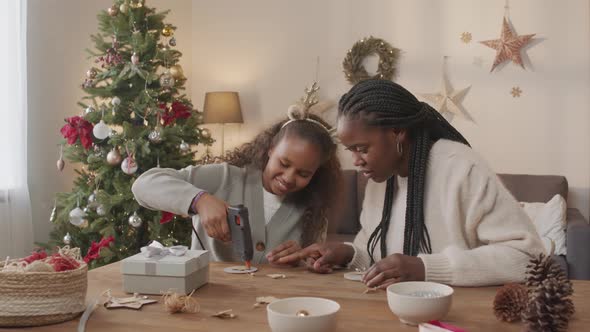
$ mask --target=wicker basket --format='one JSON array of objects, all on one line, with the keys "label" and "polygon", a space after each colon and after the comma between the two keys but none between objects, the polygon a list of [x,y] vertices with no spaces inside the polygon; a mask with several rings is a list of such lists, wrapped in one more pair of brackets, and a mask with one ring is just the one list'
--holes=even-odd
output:
[{"label": "wicker basket", "polygon": [[[78,269],[60,272],[26,272],[0,271],[0,326],[5,327],[37,326],[58,323],[73,319],[82,313],[85,309],[85,300],[88,282],[87,275],[87,265],[83,263]],[[0,262],[0,270],[4,266],[5,262]]]}]

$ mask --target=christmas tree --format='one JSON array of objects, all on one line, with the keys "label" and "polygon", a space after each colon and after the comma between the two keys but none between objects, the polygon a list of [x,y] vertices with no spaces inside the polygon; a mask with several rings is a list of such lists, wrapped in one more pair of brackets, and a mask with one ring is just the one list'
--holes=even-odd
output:
[{"label": "christmas tree", "polygon": [[94,46],[94,50],[87,50],[93,63],[86,73],[82,88],[86,95],[79,104],[82,113],[68,118],[60,133],[64,136],[61,155],[56,167],[61,170],[65,166],[64,158],[71,162],[81,164],[71,192],[56,194],[56,202],[50,218],[54,225],[48,247],[68,245],[80,248],[91,268],[110,263],[136,253],[150,240],[157,240],[167,246],[190,243],[191,221],[166,223],[172,217],[163,211],[151,211],[141,208],[133,197],[131,186],[139,174],[153,167],[183,168],[194,163],[194,153],[191,147],[200,144],[210,145],[212,141],[209,130],[197,128],[202,119],[202,114],[195,110],[185,95],[181,94],[186,79],[178,62],[182,54],[176,49],[175,26],[164,23],[168,11],[160,12],[146,6],[145,0],[115,0],[113,6],[98,13],[99,33],[91,36]]}]

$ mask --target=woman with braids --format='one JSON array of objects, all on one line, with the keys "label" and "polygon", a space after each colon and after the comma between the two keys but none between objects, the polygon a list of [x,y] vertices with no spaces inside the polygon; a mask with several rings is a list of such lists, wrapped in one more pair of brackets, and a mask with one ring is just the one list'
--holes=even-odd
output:
[{"label": "woman with braids", "polygon": [[396,83],[384,80],[367,80],[359,83],[340,98],[338,114],[338,135],[341,141],[352,153],[355,165],[368,179],[361,217],[361,229],[353,243],[339,243],[315,244],[281,259],[281,263],[307,258],[308,263],[315,272],[328,273],[335,266],[349,264],[352,268],[367,269],[362,281],[369,287],[384,287],[399,281],[423,280],[463,286],[489,285],[523,281],[528,260],[535,254],[542,252],[542,245],[532,223],[519,205],[488,166],[470,147],[466,139],[435,110],[425,103],[420,102],[408,91]]},{"label": "woman with braids", "polygon": [[332,138],[329,125],[316,116],[310,114],[303,118],[281,121],[258,135],[252,142],[245,144],[231,153],[226,163],[187,167],[181,170],[154,168],[142,174],[133,185],[132,190],[138,203],[147,208],[166,211],[181,215],[193,215],[193,224],[200,239],[204,239],[202,246],[193,233],[192,249],[209,249],[215,261],[239,261],[239,257],[234,257],[226,219],[228,205],[243,204],[248,208],[253,242],[255,247],[253,262],[257,264],[269,262],[276,263],[276,258],[295,252],[304,246],[323,241],[327,229],[326,210],[335,194],[340,181],[341,169],[336,154],[337,147]]}]

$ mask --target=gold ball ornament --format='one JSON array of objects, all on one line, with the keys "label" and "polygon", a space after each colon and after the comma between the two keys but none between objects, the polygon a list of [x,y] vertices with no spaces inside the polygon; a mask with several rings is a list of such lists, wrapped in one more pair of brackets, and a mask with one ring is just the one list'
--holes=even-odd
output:
[{"label": "gold ball ornament", "polygon": [[118,149],[117,148],[113,148],[107,155],[106,159],[108,164],[114,166],[114,165],[118,165],[122,160],[122,157]]},{"label": "gold ball ornament", "polygon": [[174,34],[174,30],[171,25],[164,25],[166,26],[162,29],[161,34],[166,37],[169,37],[173,35]]},{"label": "gold ball ornament", "polygon": [[184,75],[182,67],[179,65],[174,65],[169,68],[169,72],[172,77],[176,79],[180,79],[184,78]]},{"label": "gold ball ornament", "polygon": [[96,70],[97,69],[92,68],[90,69],[86,72],[86,74],[87,78],[92,79],[96,78],[97,74],[98,74]]},{"label": "gold ball ornament", "polygon": [[115,5],[114,5],[107,9],[108,14],[113,17],[117,15],[119,12],[119,8]]},{"label": "gold ball ornament", "polygon": [[201,130],[201,136],[204,138],[209,138],[211,137],[211,133],[209,129],[206,128]]},{"label": "gold ball ornament", "polygon": [[169,70],[167,70],[160,78],[159,82],[160,82],[161,87],[166,88],[170,88],[174,87],[175,83],[175,78],[171,75]]},{"label": "gold ball ornament", "polygon": [[143,6],[143,0],[132,0],[129,5],[131,8],[135,9],[142,8]]},{"label": "gold ball ornament", "polygon": [[124,3],[120,5],[119,9],[121,13],[126,14],[128,12],[129,8],[129,6],[125,3]]}]

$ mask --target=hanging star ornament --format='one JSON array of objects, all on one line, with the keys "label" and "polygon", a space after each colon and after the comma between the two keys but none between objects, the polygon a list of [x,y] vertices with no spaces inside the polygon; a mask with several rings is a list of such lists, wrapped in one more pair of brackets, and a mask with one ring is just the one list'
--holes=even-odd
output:
[{"label": "hanging star ornament", "polygon": [[512,31],[506,17],[504,17],[503,22],[501,35],[500,39],[481,41],[479,42],[482,44],[496,50],[496,56],[490,72],[494,71],[495,68],[502,63],[510,60],[514,63],[520,65],[524,70],[525,68],[521,56],[521,51],[526,45],[530,43],[535,34],[525,35],[518,35]]},{"label": "hanging star ornament", "polygon": [[470,88],[469,86],[460,90],[454,91],[450,86],[447,78],[443,75],[442,82],[442,87],[440,93],[419,94],[425,99],[440,113],[450,121],[456,116],[460,116],[470,121],[474,120],[465,109],[461,105],[462,101]]}]

